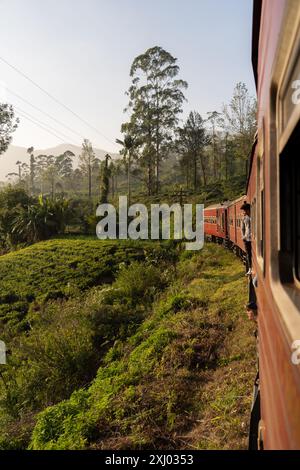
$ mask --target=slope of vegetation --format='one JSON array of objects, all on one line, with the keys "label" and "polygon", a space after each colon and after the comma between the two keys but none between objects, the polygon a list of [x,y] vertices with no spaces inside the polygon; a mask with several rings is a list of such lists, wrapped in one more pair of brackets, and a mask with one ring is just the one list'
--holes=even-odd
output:
[{"label": "slope of vegetation", "polygon": [[[3,315],[0,327],[0,334],[9,348],[8,365],[1,368],[0,393],[0,448],[26,448],[34,423],[36,413],[51,405],[69,397],[74,390],[88,385],[95,375],[107,350],[118,340],[125,339],[131,335],[148,314],[155,295],[165,288],[172,276],[177,255],[173,244],[127,242],[119,243],[84,240],[61,239],[40,243],[1,258],[0,269],[5,276],[1,285],[3,292],[11,287],[11,297],[5,297],[7,313]],[[24,311],[23,316],[16,313],[16,295],[23,299]]]},{"label": "slope of vegetation", "polygon": [[37,303],[41,303],[51,299],[67,298],[92,286],[112,281],[121,263],[129,263],[135,260],[144,260],[156,247],[152,244],[143,244],[128,242],[117,242],[112,241],[102,242],[96,239],[67,239],[45,241],[26,248],[0,257],[0,271],[1,275],[0,290],[0,325],[19,330],[28,328],[28,321],[27,314],[31,305],[34,309]]},{"label": "slope of vegetation", "polygon": [[149,275],[146,283],[136,291],[138,262],[118,281],[109,294],[101,289],[95,292],[94,303],[100,311],[102,305],[119,306],[118,293],[122,293],[131,312],[143,311],[142,319],[116,338],[103,357],[96,377],[91,384],[75,391],[68,399],[46,409],[39,414],[31,438],[30,449],[75,449],[90,448],[94,449],[111,448],[115,449],[168,448],[213,448],[217,449],[246,448],[246,443],[252,384],[255,373],[255,344],[251,327],[244,314],[246,287],[240,262],[229,252],[220,247],[208,245],[200,252],[193,255],[183,253],[176,270],[176,276],[164,292],[154,298],[154,302],[146,307],[140,303],[142,298],[147,298],[157,284],[156,276],[161,276],[157,270]]}]

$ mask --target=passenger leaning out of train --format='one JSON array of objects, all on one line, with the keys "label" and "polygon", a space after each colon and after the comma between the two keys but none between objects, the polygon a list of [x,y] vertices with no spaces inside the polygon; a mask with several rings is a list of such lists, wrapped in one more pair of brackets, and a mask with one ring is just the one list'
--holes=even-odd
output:
[{"label": "passenger leaning out of train", "polygon": [[253,302],[249,302],[246,306],[246,310],[249,321],[250,320],[254,322],[257,322],[257,307],[256,303],[252,301]]},{"label": "passenger leaning out of train", "polygon": [[245,249],[247,257],[246,264],[246,275],[251,275],[252,262],[251,245],[251,228],[250,207],[251,207],[249,203],[245,202],[244,202],[241,208],[243,215],[241,227],[242,237],[243,240],[245,245]]}]

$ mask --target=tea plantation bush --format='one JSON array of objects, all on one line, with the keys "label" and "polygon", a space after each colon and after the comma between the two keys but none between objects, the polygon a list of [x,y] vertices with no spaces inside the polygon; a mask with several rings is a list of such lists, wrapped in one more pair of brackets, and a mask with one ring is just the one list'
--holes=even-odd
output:
[{"label": "tea plantation bush", "polygon": [[[252,384],[255,373],[255,344],[250,325],[241,314],[246,294],[246,287],[241,263],[229,252],[218,246],[206,246],[200,253],[182,257],[177,267],[177,276],[164,292],[152,302],[152,311],[127,338],[119,338],[107,352],[91,385],[75,391],[70,398],[45,409],[38,416],[29,447],[36,450],[95,449],[129,450],[152,449],[245,448],[247,437],[247,427],[245,423],[249,416]],[[134,284],[134,276],[141,266],[136,266],[133,271],[123,273],[114,285],[117,290],[128,280],[132,279],[122,292],[129,292]],[[148,271],[144,277],[156,278]]]},{"label": "tea plantation bush", "polygon": [[72,297],[76,293],[97,285],[112,281],[122,264],[128,264],[135,260],[143,260],[157,250],[157,246],[151,243],[143,244],[130,242],[118,243],[111,241],[62,239],[41,242],[16,252],[10,253],[0,257],[0,327],[6,324],[6,330],[11,329],[13,334],[17,331],[28,328],[27,315],[30,305],[56,299]]},{"label": "tea plantation bush", "polygon": [[[14,285],[12,291],[1,298],[8,311],[2,318],[0,334],[5,340],[10,350],[8,364],[3,371],[0,383],[0,449],[18,449],[26,447],[33,427],[36,413],[49,406],[68,398],[74,390],[88,385],[94,377],[108,349],[118,341],[122,341],[134,333],[149,312],[156,294],[166,286],[171,275],[169,262],[170,250],[153,243],[140,245],[136,243],[113,244],[89,240],[54,240],[33,246],[0,258],[0,269],[4,266],[6,277],[1,285],[2,293],[7,285]],[[15,309],[22,304],[22,313]],[[71,276],[76,263],[75,276]],[[40,268],[33,271],[35,264]]]}]

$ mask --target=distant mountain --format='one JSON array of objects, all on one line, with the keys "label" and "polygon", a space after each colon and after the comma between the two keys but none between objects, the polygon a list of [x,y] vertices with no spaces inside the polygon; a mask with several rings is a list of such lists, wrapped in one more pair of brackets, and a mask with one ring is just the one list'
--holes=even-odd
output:
[{"label": "distant mountain", "polygon": [[[29,156],[27,153],[27,148],[18,146],[10,145],[8,149],[4,154],[0,155],[0,182],[7,181],[6,176],[8,173],[17,172],[17,168],[16,163],[18,160],[25,163],[29,163]],[[64,152],[68,150],[72,151],[75,155],[74,162],[74,167],[78,166],[78,158],[81,152],[81,147],[70,144],[62,144],[55,147],[50,148],[46,149],[37,149],[33,152],[35,156],[42,154],[47,155],[54,155],[54,156],[63,154]],[[112,158],[117,158],[121,155],[114,153],[109,152],[102,149],[98,149],[94,148],[95,155],[101,160],[103,160],[106,154],[109,153]]]}]

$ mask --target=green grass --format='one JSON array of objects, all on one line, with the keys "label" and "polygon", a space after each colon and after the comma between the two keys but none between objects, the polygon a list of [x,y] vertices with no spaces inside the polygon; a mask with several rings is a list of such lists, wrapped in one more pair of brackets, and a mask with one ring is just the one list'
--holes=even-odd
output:
[{"label": "green grass", "polygon": [[[3,323],[0,333],[10,351],[7,364],[2,370],[0,385],[0,449],[21,449],[27,447],[36,414],[48,406],[70,397],[73,392],[88,384],[92,381],[108,350],[114,345],[132,335],[151,310],[151,305],[155,297],[168,285],[174,274],[174,258],[177,252],[167,243],[112,243],[71,240],[55,240],[51,242],[36,245],[30,249],[31,255],[40,253],[49,270],[45,278],[39,278],[41,287],[49,288],[49,280],[57,277],[58,270],[53,260],[49,260],[49,251],[56,253],[56,259],[63,259],[66,255],[65,266],[70,257],[70,245],[77,248],[76,257],[81,250],[82,264],[87,256],[88,267],[91,267],[92,256],[102,255],[101,260],[105,269],[98,270],[92,280],[93,286],[89,288],[78,278],[78,285],[69,286],[67,291],[61,291],[64,298],[53,297],[57,290],[50,290],[50,295],[46,295],[37,290],[38,296],[29,300],[29,311],[24,320],[14,317],[14,323],[12,328],[12,320]],[[27,249],[16,253],[9,258],[25,258],[27,270],[34,265]],[[25,332],[21,329],[22,321],[26,321],[28,326]],[[34,279],[41,274],[37,271],[31,274]],[[14,264],[12,263],[10,275],[13,279]],[[84,281],[83,270],[81,266],[80,272]],[[65,269],[64,277],[69,272]]]},{"label": "green grass", "polygon": [[[0,258],[1,285],[0,290],[2,313],[1,334],[12,351],[4,373],[6,385],[0,387],[0,448],[11,449],[113,449],[245,449],[253,380],[255,376],[255,341],[253,335],[254,326],[248,321],[244,311],[247,295],[247,285],[242,264],[230,251],[210,243],[199,252],[178,251],[177,246],[160,243],[118,242],[66,237],[36,244]],[[24,332],[27,321],[31,327]]]},{"label": "green grass", "polygon": [[136,260],[143,260],[154,251],[157,244],[151,243],[103,241],[88,239],[78,239],[66,238],[41,242],[18,251],[7,254],[0,257],[0,326],[6,325],[20,329],[26,327],[26,315],[30,306],[37,302],[42,302],[52,299],[66,298],[97,285],[112,281],[121,265]]},{"label": "green grass", "polygon": [[151,315],[147,317],[132,336],[115,344],[107,353],[96,377],[89,387],[74,392],[70,398],[44,410],[38,416],[31,440],[30,449],[138,449],[245,448],[253,379],[255,375],[255,343],[251,332],[252,328],[245,315],[246,284],[241,263],[233,254],[217,246],[207,245],[200,253],[182,256],[182,260],[177,267],[178,279],[154,302]]}]

